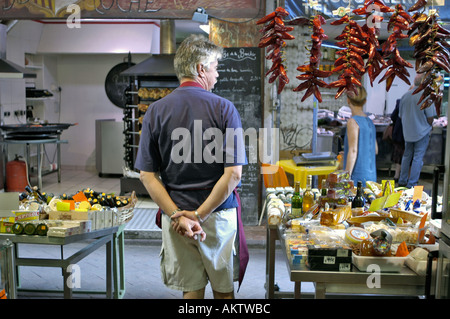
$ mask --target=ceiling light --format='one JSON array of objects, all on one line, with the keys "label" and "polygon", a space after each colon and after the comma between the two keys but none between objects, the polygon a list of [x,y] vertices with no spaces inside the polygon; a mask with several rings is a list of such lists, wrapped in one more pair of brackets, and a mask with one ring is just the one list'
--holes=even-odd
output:
[{"label": "ceiling light", "polygon": [[202,24],[207,24],[208,22],[208,15],[203,7],[198,7],[194,13],[192,19],[194,21],[198,22]]}]

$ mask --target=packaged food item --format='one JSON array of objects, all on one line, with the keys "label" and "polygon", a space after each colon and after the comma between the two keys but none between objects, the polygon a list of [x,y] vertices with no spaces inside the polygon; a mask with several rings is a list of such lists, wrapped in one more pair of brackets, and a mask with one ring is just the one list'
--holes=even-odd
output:
[{"label": "packaged food item", "polygon": [[392,237],[390,233],[383,229],[374,232],[370,234],[373,238],[373,250],[376,256],[386,256],[390,255],[390,250],[392,242]]},{"label": "packaged food item", "polygon": [[282,200],[278,198],[272,198],[267,205],[267,208],[268,216],[280,216],[280,220],[281,219],[285,212],[285,206]]},{"label": "packaged food item", "polygon": [[336,225],[352,217],[352,213],[351,208],[349,205],[345,205],[332,210],[324,211],[321,213],[320,224],[324,226],[331,226]]},{"label": "packaged food item", "polygon": [[308,259],[307,257],[308,266],[311,270],[334,271],[343,271],[348,272],[352,270],[352,249],[348,246],[335,246],[331,247],[320,245],[308,245]]},{"label": "packaged food item", "polygon": [[358,227],[350,227],[346,229],[345,234],[345,240],[350,244],[352,244],[359,245],[362,241],[370,238],[370,233],[366,230],[364,228]]},{"label": "packaged food item", "polygon": [[335,183],[339,182],[343,180],[348,180],[350,179],[350,175],[348,171],[344,170],[337,170],[329,174],[327,179],[328,183]]},{"label": "packaged food item", "polygon": [[363,240],[360,242],[360,255],[363,256],[374,256],[373,241],[373,239],[372,238],[368,238]]}]

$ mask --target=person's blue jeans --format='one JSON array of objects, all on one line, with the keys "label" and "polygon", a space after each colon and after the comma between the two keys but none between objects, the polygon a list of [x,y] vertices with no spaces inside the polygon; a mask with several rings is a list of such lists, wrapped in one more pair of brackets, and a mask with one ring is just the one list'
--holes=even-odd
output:
[{"label": "person's blue jeans", "polygon": [[398,185],[406,185],[407,189],[417,185],[420,175],[423,164],[423,158],[428,146],[430,139],[430,135],[427,134],[426,136],[419,140],[415,142],[405,142],[405,150],[402,159],[400,177],[399,175]]}]

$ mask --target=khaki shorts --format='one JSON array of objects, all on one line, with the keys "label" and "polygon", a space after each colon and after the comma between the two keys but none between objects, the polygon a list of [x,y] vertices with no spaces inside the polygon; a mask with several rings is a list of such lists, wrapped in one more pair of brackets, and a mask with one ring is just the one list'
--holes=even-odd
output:
[{"label": "khaki shorts", "polygon": [[205,287],[209,281],[213,290],[217,292],[226,293],[233,291],[233,279],[235,272],[233,258],[235,255],[235,240],[237,232],[237,218],[236,209],[232,208],[212,213],[202,225],[203,230],[206,232],[206,239],[202,242],[184,237],[175,232],[170,225],[170,218],[164,214],[162,216],[162,238],[161,261],[161,273],[164,284],[169,288],[179,290],[186,292],[199,290]]}]

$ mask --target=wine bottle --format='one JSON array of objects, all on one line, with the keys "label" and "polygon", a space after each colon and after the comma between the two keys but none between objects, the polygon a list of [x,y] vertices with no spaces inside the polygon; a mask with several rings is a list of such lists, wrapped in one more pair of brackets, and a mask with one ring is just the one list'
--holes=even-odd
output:
[{"label": "wine bottle", "polygon": [[327,195],[328,191],[326,187],[326,180],[324,179],[322,179],[321,190],[321,194],[318,200],[318,202],[319,206],[323,208],[324,207],[326,202],[327,202]]},{"label": "wine bottle", "polygon": [[364,207],[365,201],[364,194],[361,181],[358,181],[357,184],[357,192],[352,202],[352,208],[360,208]]},{"label": "wine bottle", "polygon": [[38,188],[36,187],[31,188],[28,184],[26,187],[25,185],[25,189],[29,194],[29,195],[35,198],[35,200],[37,200],[41,201],[45,203],[47,202],[46,198],[42,195]]},{"label": "wine bottle", "polygon": [[311,189],[312,187],[312,176],[310,175],[308,175],[307,180],[306,189],[304,193],[303,192],[302,207],[302,214],[306,214],[310,208],[314,205],[314,194]]},{"label": "wine bottle", "polygon": [[36,230],[37,231],[35,231],[37,235],[42,236],[46,236],[48,231],[48,227],[47,224],[43,223],[41,223],[37,225]]},{"label": "wine bottle", "polygon": [[291,213],[294,218],[297,218],[302,216],[302,197],[300,194],[300,183],[298,180],[295,184],[294,192],[291,198]]},{"label": "wine bottle", "polygon": [[36,230],[36,226],[35,224],[30,222],[31,223],[28,223],[24,226],[23,231],[25,234],[30,235],[34,235]]}]

